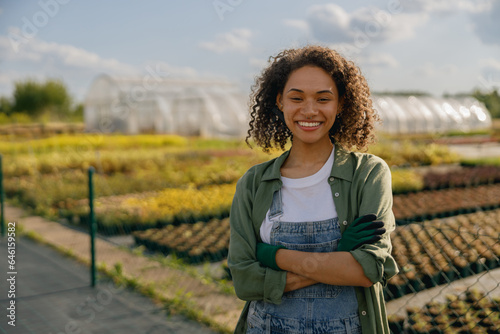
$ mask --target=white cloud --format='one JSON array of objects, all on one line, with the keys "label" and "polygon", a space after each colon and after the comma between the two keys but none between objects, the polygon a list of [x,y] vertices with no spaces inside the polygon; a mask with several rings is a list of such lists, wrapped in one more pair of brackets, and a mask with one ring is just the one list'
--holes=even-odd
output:
[{"label": "white cloud", "polygon": [[305,20],[283,20],[286,26],[299,28],[303,31],[311,33],[314,38],[320,42],[341,45],[346,49],[352,46],[359,50],[373,43],[391,42],[401,40],[407,40],[415,36],[417,28],[427,23],[433,14],[441,15],[462,12],[467,13],[476,18],[475,30],[485,42],[494,43],[500,43],[500,20],[496,19],[500,16],[500,1],[484,0],[401,0],[397,2],[398,6],[387,4],[386,8],[362,7],[350,12],[345,11],[342,7],[334,3],[310,6],[307,11]]},{"label": "white cloud", "polygon": [[477,36],[486,44],[500,44],[500,19],[500,1],[496,0],[409,0],[402,0],[401,5],[403,11],[410,13],[424,13],[442,15],[446,15],[463,12],[468,14],[472,22],[473,29]]},{"label": "white cloud", "polygon": [[399,66],[399,63],[391,54],[378,53],[376,54],[371,54],[363,57],[363,56],[359,57],[358,61],[364,66],[368,67],[381,68],[395,68]]},{"label": "white cloud", "polygon": [[164,62],[149,62],[141,66],[136,66],[125,63],[113,58],[104,58],[97,54],[71,45],[44,41],[35,37],[28,40],[17,48],[17,52],[12,46],[8,35],[0,35],[0,95],[10,95],[12,91],[14,82],[30,78],[41,81],[56,77],[62,79],[80,100],[84,96],[92,79],[102,73],[119,76],[134,76],[148,73],[153,71],[156,75],[178,77],[197,77],[202,76],[192,67],[177,67]]},{"label": "white cloud", "polygon": [[163,77],[180,77],[193,78],[199,76],[199,74],[194,68],[190,67],[177,67],[162,61],[156,62],[149,62],[144,64],[143,68],[152,70],[159,75]]},{"label": "white cloud", "polygon": [[249,63],[252,67],[259,69],[261,69],[267,66],[268,62],[267,60],[258,58],[250,58]]},{"label": "white cloud", "polygon": [[44,75],[40,73],[31,73],[27,74],[12,70],[8,70],[2,69],[0,72],[0,96],[4,96],[9,97],[12,95],[14,88],[14,82],[21,81],[27,79],[27,78],[40,81],[46,79]]},{"label": "white cloud", "polygon": [[294,28],[305,33],[308,33],[309,31],[309,26],[308,22],[304,20],[292,19],[285,19],[282,21],[285,26],[288,27]]},{"label": "white cloud", "polygon": [[458,66],[457,66],[453,64],[447,64],[443,66],[442,65],[441,69],[444,74],[448,74],[449,75],[458,73],[459,70]]},{"label": "white cloud", "polygon": [[60,44],[52,42],[48,42],[35,38],[30,39],[17,47],[17,51],[13,47],[10,37],[0,35],[0,50],[2,55],[0,59],[4,61],[22,61],[22,60],[41,63],[46,62],[52,62],[63,66],[107,72],[129,74],[137,72],[136,68],[112,58],[102,58],[96,54],[74,46],[66,44]]},{"label": "white cloud", "polygon": [[140,74],[140,70],[135,67],[112,58],[102,58],[97,54],[71,45],[48,42],[35,37],[26,40],[21,44],[13,46],[9,35],[0,35],[0,71],[2,75],[0,79],[0,95],[10,95],[13,89],[14,82],[30,78],[41,81],[51,78],[60,78],[67,84],[71,91],[77,94],[77,99],[81,99],[91,80],[100,73],[105,73],[117,75],[127,75]]},{"label": "white cloud", "polygon": [[411,12],[422,12],[444,14],[461,11],[472,13],[484,12],[490,9],[493,2],[492,0],[418,0],[402,0],[401,5],[404,11]]},{"label": "white cloud", "polygon": [[483,89],[489,90],[496,89],[500,89],[500,60],[492,58],[485,59],[480,59],[479,63],[481,75],[477,78]]},{"label": "white cloud", "polygon": [[417,68],[414,72],[415,75],[420,76],[426,77],[430,78],[439,76],[440,77],[444,77],[458,73],[460,69],[456,65],[452,64],[447,64],[439,66],[429,62],[428,62],[423,65]]},{"label": "white cloud", "polygon": [[223,53],[233,51],[244,52],[250,49],[250,39],[252,36],[252,32],[248,29],[234,29],[233,31],[221,34],[216,35],[215,40],[210,42],[200,42],[199,47],[207,50],[218,53]]},{"label": "white cloud", "polygon": [[4,71],[0,72],[0,86],[4,86],[6,87],[12,83],[12,82],[17,80],[19,78],[16,78],[16,73],[11,71]]},{"label": "white cloud", "polygon": [[306,17],[307,22],[314,36],[320,41],[336,43],[348,42],[352,41],[349,30],[350,30],[350,15],[339,6],[332,3],[331,4],[321,5],[315,5],[310,7],[307,12]]},{"label": "white cloud", "polygon": [[479,65],[480,65],[482,69],[491,70],[500,71],[500,60],[492,58],[486,58],[488,59],[483,59],[479,60]]},{"label": "white cloud", "polygon": [[434,65],[430,63],[427,63],[423,65],[418,67],[415,71],[415,74],[419,76],[430,77],[431,77],[437,74],[437,70]]},{"label": "white cloud", "polygon": [[340,44],[350,44],[356,46],[356,48],[363,48],[374,42],[381,42],[392,41],[410,38],[414,36],[416,27],[425,23],[428,19],[428,15],[424,13],[390,13],[389,11],[376,8],[363,7],[349,13],[336,4],[331,3],[329,4],[311,6],[307,12],[307,22],[314,37],[321,42]]},{"label": "white cloud", "polygon": [[490,10],[475,14],[471,16],[474,26],[474,30],[476,34],[480,39],[483,43],[488,44],[500,45],[500,1],[495,1],[492,5]]}]

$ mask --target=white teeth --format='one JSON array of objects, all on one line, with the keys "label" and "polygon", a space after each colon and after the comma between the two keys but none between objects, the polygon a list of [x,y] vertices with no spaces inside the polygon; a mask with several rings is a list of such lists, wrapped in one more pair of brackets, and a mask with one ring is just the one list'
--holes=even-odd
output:
[{"label": "white teeth", "polygon": [[315,127],[320,125],[322,123],[318,122],[298,122],[299,125],[305,127]]}]

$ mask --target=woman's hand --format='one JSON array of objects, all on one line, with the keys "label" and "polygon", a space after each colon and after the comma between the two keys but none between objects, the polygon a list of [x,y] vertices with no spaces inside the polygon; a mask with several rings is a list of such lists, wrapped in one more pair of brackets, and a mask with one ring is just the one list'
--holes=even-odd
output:
[{"label": "woman's hand", "polygon": [[384,227],[384,222],[380,221],[376,221],[377,217],[375,214],[368,214],[355,219],[354,221],[344,232],[340,241],[339,241],[337,250],[348,252],[356,249],[365,244],[371,244],[378,241],[383,237],[381,237],[386,231]]}]

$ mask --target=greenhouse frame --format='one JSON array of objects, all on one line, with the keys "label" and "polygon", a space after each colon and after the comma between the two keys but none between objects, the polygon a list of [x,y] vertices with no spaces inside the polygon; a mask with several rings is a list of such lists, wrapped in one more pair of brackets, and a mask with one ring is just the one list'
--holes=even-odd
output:
[{"label": "greenhouse frame", "polygon": [[106,75],[100,75],[93,81],[85,99],[84,119],[86,132],[119,132],[127,134],[136,134],[146,132],[208,137],[240,137],[246,135],[247,117],[247,97],[238,90],[236,86],[228,82],[215,80],[171,79],[164,78],[150,82],[140,77],[133,78],[113,77]]},{"label": "greenhouse frame", "polygon": [[406,96],[374,95],[372,98],[374,108],[377,110],[383,122],[380,128],[382,132],[393,134],[438,133],[454,132],[455,131],[468,132],[480,130],[485,130],[492,127],[492,119],[490,114],[484,105],[473,98],[444,98],[428,96]]},{"label": "greenhouse frame", "polygon": [[[87,132],[120,132],[126,134],[151,133],[176,134],[186,136],[219,137],[232,137],[237,138],[246,137],[249,117],[248,95],[241,92],[236,85],[226,81],[203,79],[184,79],[164,78],[147,81],[144,77],[125,78],[100,75],[93,81],[86,96],[84,114],[85,128]],[[472,98],[445,98],[425,96],[372,95],[372,101],[382,120],[382,124],[378,127],[379,131],[391,134],[442,133],[454,131],[469,132],[491,128],[492,122],[491,115],[483,104]]]}]

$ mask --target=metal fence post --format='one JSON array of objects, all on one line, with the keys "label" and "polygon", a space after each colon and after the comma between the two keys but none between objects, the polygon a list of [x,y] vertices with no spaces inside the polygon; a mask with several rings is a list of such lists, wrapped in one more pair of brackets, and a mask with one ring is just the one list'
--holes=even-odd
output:
[{"label": "metal fence post", "polygon": [[93,202],[94,198],[93,179],[93,175],[95,171],[94,167],[90,166],[88,170],[88,178],[89,186],[88,184],[89,192],[89,206],[90,210],[89,215],[89,228],[91,248],[91,268],[90,266],[91,274],[91,287],[95,287],[96,276],[95,257],[95,240],[96,226],[94,210]]},{"label": "metal fence post", "polygon": [[5,227],[4,208],[4,200],[3,181],[3,171],[2,160],[2,156],[0,153],[0,215],[1,233],[2,237],[5,236]]}]

